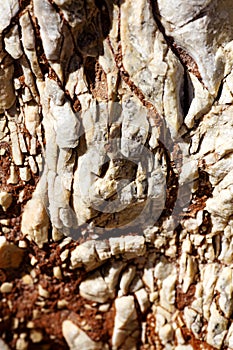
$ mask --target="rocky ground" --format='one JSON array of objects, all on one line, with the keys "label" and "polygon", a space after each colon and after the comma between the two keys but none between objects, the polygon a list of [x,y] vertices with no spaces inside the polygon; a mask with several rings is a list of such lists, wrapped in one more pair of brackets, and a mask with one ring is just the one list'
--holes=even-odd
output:
[{"label": "rocky ground", "polygon": [[233,249],[233,123],[232,119],[233,109],[233,9],[230,0],[217,1],[197,0],[120,1],[68,0],[4,0],[0,5],[0,349],[113,350],[188,350],[233,349]]}]

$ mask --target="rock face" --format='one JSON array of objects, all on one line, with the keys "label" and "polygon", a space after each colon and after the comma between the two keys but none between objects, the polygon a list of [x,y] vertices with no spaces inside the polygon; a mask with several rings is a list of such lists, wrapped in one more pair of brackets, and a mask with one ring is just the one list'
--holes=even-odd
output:
[{"label": "rock face", "polygon": [[[4,294],[0,325],[0,338],[6,348],[5,339],[10,339],[10,347],[18,349],[33,348],[33,344],[50,339],[53,345],[81,349],[145,350],[150,349],[197,349],[202,348],[233,349],[233,287],[233,205],[233,9],[231,0],[159,0],[155,2],[147,0],[102,1],[86,0],[5,0],[0,3],[0,267],[0,293]],[[18,269],[24,274],[12,281],[6,271]],[[23,257],[22,249],[18,248],[19,240],[26,249],[25,267],[21,264]],[[33,311],[21,301],[26,299],[36,305]],[[6,327],[13,324],[10,336]],[[57,320],[50,326],[50,318]]]}]

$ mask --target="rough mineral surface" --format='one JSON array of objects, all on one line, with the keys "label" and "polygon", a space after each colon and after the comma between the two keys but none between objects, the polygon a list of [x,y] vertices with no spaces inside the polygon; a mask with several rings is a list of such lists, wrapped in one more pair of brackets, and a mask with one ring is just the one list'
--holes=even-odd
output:
[{"label": "rough mineral surface", "polygon": [[210,349],[233,350],[233,72],[233,8],[231,0],[153,0],[100,1],[84,0],[1,0],[0,5],[0,349],[39,350],[103,350],[193,350]]}]

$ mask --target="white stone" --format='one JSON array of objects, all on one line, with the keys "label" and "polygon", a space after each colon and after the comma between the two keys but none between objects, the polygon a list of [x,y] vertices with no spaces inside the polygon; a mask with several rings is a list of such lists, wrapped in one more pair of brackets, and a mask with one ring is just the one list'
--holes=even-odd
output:
[{"label": "white stone", "polygon": [[50,293],[39,284],[38,286],[38,290],[39,296],[43,297],[44,298],[49,298],[50,294]]},{"label": "white stone", "polygon": [[63,335],[70,348],[70,349],[75,350],[83,349],[88,350],[108,350],[109,348],[107,344],[103,344],[102,342],[94,342],[86,333],[73,323],[69,320],[65,320],[62,324],[62,329]]},{"label": "white stone", "polygon": [[127,349],[134,349],[138,341],[138,338],[140,334],[138,326],[137,315],[135,307],[134,300],[133,296],[124,296],[126,297],[117,298],[115,301],[116,314],[115,318],[113,334],[112,339],[112,349],[115,350],[119,349],[121,347]]},{"label": "white stone", "polygon": [[202,326],[202,322],[200,314],[199,314],[194,310],[190,308],[186,307],[184,309],[184,316],[187,327],[193,332],[196,337],[198,337],[199,332],[200,333]]},{"label": "white stone", "polygon": [[[221,45],[228,43],[232,40],[232,29],[228,31],[228,26],[232,21],[233,12],[224,10],[231,4],[226,2],[222,3],[212,3],[208,0],[204,1],[197,1],[193,0],[188,3],[184,0],[180,1],[175,1],[171,3],[167,0],[158,0],[158,9],[161,16],[162,23],[165,28],[166,34],[171,35],[188,54],[193,57],[197,64],[203,81],[208,88],[211,94],[216,94],[221,80],[224,74],[223,51]],[[212,20],[216,17],[216,13],[220,13],[218,20]],[[224,38],[219,33],[223,31],[225,33]],[[224,21],[224,26],[221,25]]]},{"label": "white stone", "polygon": [[130,267],[129,265],[125,271],[123,271],[120,282],[119,287],[122,294],[122,295],[126,295],[128,291],[129,286],[135,276],[136,272],[136,267],[131,265]]},{"label": "white stone", "polygon": [[210,317],[207,328],[207,342],[214,347],[218,349],[220,349],[222,345],[225,336],[227,332],[228,320],[222,316],[220,314],[218,311],[215,303],[214,302],[211,306],[210,313]]},{"label": "white stone", "polygon": [[4,282],[1,286],[0,289],[1,293],[11,293],[13,286],[13,284],[8,282]]},{"label": "white stone", "polygon": [[60,266],[56,266],[54,267],[53,268],[53,273],[54,277],[56,277],[58,279],[62,279],[62,274]]},{"label": "white stone", "polygon": [[97,271],[93,273],[85,280],[81,282],[79,287],[80,295],[85,298],[89,300],[101,303],[105,303],[110,299],[114,298],[114,291],[111,291],[108,286],[104,279],[98,270]]},{"label": "white stone", "polygon": [[[40,26],[40,30],[42,41],[45,54],[48,60],[55,61],[59,59],[61,46],[62,42],[61,29],[62,25],[60,16],[56,12],[54,8],[49,1],[45,0],[42,4],[40,0],[34,0],[33,3],[35,16],[37,17],[39,26]],[[50,21],[45,20],[49,15]]]},{"label": "white stone", "polygon": [[171,275],[164,279],[162,283],[162,287],[160,291],[160,305],[171,312],[173,312],[175,308],[175,284],[177,280],[176,270]]},{"label": "white stone", "polygon": [[173,339],[174,332],[172,327],[171,325],[167,323],[168,324],[166,324],[159,329],[159,337],[164,345],[166,346],[169,341],[170,343]]},{"label": "white stone", "polygon": [[43,337],[43,333],[39,331],[35,330],[31,330],[30,335],[30,339],[31,339],[33,343],[38,343],[42,341]]},{"label": "white stone", "polygon": [[135,292],[135,295],[139,305],[140,309],[142,313],[146,312],[150,305],[148,297],[148,294],[144,288],[142,288]]},{"label": "white stone", "polygon": [[[45,206],[42,200],[43,194],[38,193],[34,192],[31,200],[28,201],[24,208],[24,211],[22,217],[21,229],[23,234],[34,240],[41,248],[48,239],[48,235],[49,221]],[[37,191],[39,192],[39,186]],[[32,214],[30,214],[33,213],[33,217]]]},{"label": "white stone", "polygon": [[0,33],[2,33],[5,28],[10,24],[12,18],[16,15],[19,10],[19,5],[17,0],[9,0],[1,2],[0,7]]},{"label": "white stone", "polygon": [[82,267],[80,266],[84,265],[87,270],[91,270],[92,269],[98,265],[98,257],[97,253],[95,249],[95,241],[91,240],[90,240],[76,247],[71,253],[71,264],[72,268]]}]

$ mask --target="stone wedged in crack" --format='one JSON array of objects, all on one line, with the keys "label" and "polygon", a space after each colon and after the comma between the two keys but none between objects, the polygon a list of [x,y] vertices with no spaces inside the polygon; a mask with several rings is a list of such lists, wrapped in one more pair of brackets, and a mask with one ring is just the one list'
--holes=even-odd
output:
[{"label": "stone wedged in crack", "polygon": [[7,34],[6,34],[4,38],[5,48],[6,52],[8,52],[11,56],[11,57],[15,59],[19,59],[23,54],[23,53],[20,41],[19,33],[19,29],[18,25],[14,25]]},{"label": "stone wedged in crack", "polygon": [[24,253],[23,249],[18,248],[17,246],[12,243],[8,242],[4,236],[0,236],[0,267],[1,269],[18,268],[22,261]]},{"label": "stone wedged in crack", "polygon": [[191,284],[195,282],[195,277],[197,273],[197,264],[196,259],[188,254],[184,253],[182,253],[180,260],[180,264],[179,279],[181,284],[182,282],[182,288],[184,293],[188,293],[187,292]]},{"label": "stone wedged in crack", "polygon": [[101,342],[95,342],[82,330],[72,322],[69,320],[64,320],[62,324],[62,332],[65,339],[71,350],[77,350],[81,349],[90,350],[107,350],[109,349],[108,345]]},{"label": "stone wedged in crack", "polygon": [[142,288],[135,292],[135,296],[138,302],[140,309],[140,310],[142,314],[146,312],[149,309],[150,305],[148,298],[148,294],[145,289],[146,288]]},{"label": "stone wedged in crack", "polygon": [[187,327],[194,333],[197,338],[198,336],[198,335],[201,330],[203,323],[199,313],[191,308],[185,307],[184,311],[184,315]]},{"label": "stone wedged in crack", "polygon": [[41,120],[40,121],[39,107],[37,104],[32,101],[24,105],[25,106],[24,111],[25,125],[30,134],[35,137],[37,133],[37,128],[39,127]]},{"label": "stone wedged in crack", "polygon": [[[171,6],[170,1],[158,1],[158,8],[162,23],[165,28],[166,34],[174,38],[176,43],[186,50],[189,55],[196,61],[204,84],[209,90],[211,94],[216,95],[221,81],[223,79],[226,59],[226,54],[224,48],[233,38],[233,32],[231,24],[233,17],[233,12],[230,1],[226,0],[222,2],[214,1],[202,1],[198,2],[194,1],[188,3],[185,1],[174,1]],[[220,13],[222,15],[216,19],[216,13]],[[180,14],[177,16],[177,11]]]},{"label": "stone wedged in crack", "polygon": [[133,265],[129,265],[123,272],[121,276],[121,280],[120,280],[118,296],[128,295],[127,294],[129,290],[129,287],[135,276],[136,272],[136,267]]}]

